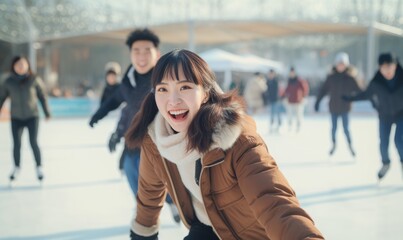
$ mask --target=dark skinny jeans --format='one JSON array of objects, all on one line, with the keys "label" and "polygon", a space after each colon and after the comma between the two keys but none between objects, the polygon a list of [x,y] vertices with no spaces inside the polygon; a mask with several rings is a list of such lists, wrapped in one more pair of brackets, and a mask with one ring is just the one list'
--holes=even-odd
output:
[{"label": "dark skinny jeans", "polygon": [[379,127],[380,145],[380,149],[382,161],[383,164],[390,164],[389,149],[389,141],[393,124],[397,125],[396,126],[395,131],[395,135],[394,140],[396,148],[400,158],[401,163],[403,164],[403,120],[393,121],[381,119],[379,119]]},{"label": "dark skinny jeans", "polygon": [[29,138],[30,144],[32,148],[35,160],[37,166],[41,166],[41,156],[40,151],[37,140],[39,123],[39,117],[32,117],[34,118],[24,119],[25,120],[19,119],[15,119],[15,118],[11,120],[11,125],[13,140],[14,147],[13,149],[14,163],[16,167],[20,167],[21,149],[21,142],[23,130],[26,127],[29,133]]},{"label": "dark skinny jeans", "polygon": [[336,113],[331,113],[332,130],[331,131],[332,140],[333,144],[336,144],[336,135],[338,118],[340,117],[342,119],[342,123],[345,136],[349,145],[351,144],[351,138],[349,128],[349,115],[346,111],[346,113],[334,114]]}]

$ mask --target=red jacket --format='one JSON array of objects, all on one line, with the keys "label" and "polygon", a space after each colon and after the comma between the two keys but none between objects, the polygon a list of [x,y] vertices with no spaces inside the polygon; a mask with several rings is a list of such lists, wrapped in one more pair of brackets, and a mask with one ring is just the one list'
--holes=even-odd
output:
[{"label": "red jacket", "polygon": [[309,87],[308,83],[304,80],[299,78],[295,78],[293,79],[289,79],[288,84],[285,90],[283,97],[286,97],[289,103],[301,103],[304,98],[304,97],[308,96],[309,92]]}]

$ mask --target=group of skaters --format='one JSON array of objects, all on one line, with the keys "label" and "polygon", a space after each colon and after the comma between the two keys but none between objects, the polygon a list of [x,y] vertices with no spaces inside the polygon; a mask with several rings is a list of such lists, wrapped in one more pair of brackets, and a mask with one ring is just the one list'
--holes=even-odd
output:
[{"label": "group of skaters", "polygon": [[[378,179],[381,180],[389,170],[391,162],[389,155],[389,141],[393,124],[395,127],[394,141],[399,155],[403,174],[403,73],[402,68],[396,56],[391,53],[381,53],[378,58],[378,69],[366,88],[361,87],[358,82],[356,69],[350,63],[348,53],[341,52],[336,55],[332,69],[319,89],[314,105],[315,112],[319,112],[320,103],[325,96],[329,97],[328,107],[331,119],[331,146],[328,155],[333,155],[337,147],[336,135],[338,124],[338,119],[341,119],[344,133],[351,154],[354,158],[356,154],[352,141],[349,125],[349,114],[352,108],[352,101],[368,100],[377,112],[379,120],[379,140],[382,165],[378,173]],[[248,82],[244,94],[245,99],[252,114],[265,104],[269,105],[270,123],[270,132],[278,132],[282,122],[281,114],[285,105],[288,120],[289,130],[295,115],[297,131],[299,130],[305,106],[305,98],[309,92],[309,87],[305,80],[298,77],[295,73],[295,69],[291,67],[285,91],[281,91],[279,87],[279,81],[273,69],[268,72],[267,77],[257,72],[255,78]]]},{"label": "group of skaters", "polygon": [[[214,76],[206,62],[193,52],[185,50],[174,50],[160,57],[158,36],[148,29],[140,29],[131,33],[126,42],[130,50],[131,63],[118,86],[93,115],[88,123],[92,127],[110,112],[125,102],[126,106],[121,111],[121,115],[115,131],[110,138],[109,147],[111,151],[115,149],[115,145],[125,137],[122,165],[136,201],[137,210],[132,222],[130,234],[131,239],[158,239],[159,223],[158,219],[162,206],[167,203],[176,222],[182,221],[190,230],[185,240],[208,239],[261,239],[278,238],[286,236],[301,238],[323,239],[310,217],[295,201],[295,195],[261,142],[241,142],[236,139],[247,139],[246,133],[256,137],[257,133],[249,117],[243,117],[244,107],[236,92],[224,93],[218,85]],[[262,223],[258,222],[254,213],[266,208],[271,204],[284,204],[284,210],[268,212],[262,219]],[[221,210],[223,201],[237,202],[239,198],[243,202],[226,209],[227,213]],[[247,173],[247,169],[253,165],[260,174]],[[225,158],[220,153],[220,149],[228,153]],[[255,148],[256,144],[262,146],[260,150],[256,152]],[[272,192],[271,196],[260,194],[267,191]],[[255,202],[251,207],[245,199]],[[282,191],[276,190],[277,185],[282,186]],[[247,192],[253,186],[255,191]],[[288,215],[286,220],[282,219],[284,215]],[[246,130],[241,126],[250,126]],[[274,229],[267,226],[278,226]],[[241,147],[245,150],[238,151]]]},{"label": "group of skaters", "polygon": [[[165,202],[169,205],[176,223],[181,221],[190,230],[185,240],[204,239],[324,239],[307,212],[299,205],[296,195],[268,151],[266,145],[259,136],[253,120],[246,112],[255,110],[250,106],[246,107],[236,91],[223,92],[206,62],[193,52],[186,50],[174,50],[160,57],[158,36],[148,29],[137,29],[128,36],[126,43],[129,49],[131,63],[123,75],[121,82],[117,83],[118,72],[112,68],[107,71],[105,78],[107,83],[100,106],[92,116],[89,123],[92,127],[109,113],[125,103],[115,130],[108,141],[111,152],[123,138],[124,144],[120,167],[124,171],[136,202],[137,209],[130,228],[130,239],[158,239],[159,224],[158,217]],[[384,177],[390,166],[388,149],[391,126],[396,124],[395,143],[403,165],[403,71],[394,54],[384,53],[378,57],[379,69],[364,91],[357,85],[355,77],[351,75],[348,54],[342,53],[336,56],[335,66],[320,90],[314,108],[318,112],[320,101],[326,95],[330,96],[329,106],[332,122],[332,146],[329,154],[334,154],[337,145],[335,135],[338,117],[342,118],[344,131],[351,153],[355,155],[348,126],[348,115],[351,109],[351,101],[369,99],[379,114],[380,146],[383,166],[378,174],[379,179]],[[37,102],[41,103],[47,119],[51,117],[42,81],[30,69],[28,59],[18,56],[12,63],[10,75],[0,87],[0,109],[7,97],[11,98],[11,125],[14,144],[14,168],[9,179],[14,179],[18,176],[20,165],[21,136],[24,128],[28,128],[31,144],[37,165],[37,177],[42,180],[41,157],[37,141],[39,117]],[[265,95],[270,107],[272,125],[277,124],[277,129],[281,124],[280,101],[286,99],[288,115],[296,118],[296,131],[300,129],[304,101],[309,92],[309,87],[306,81],[296,75],[295,69],[291,67],[286,89],[280,93],[278,80],[274,71],[270,71],[267,78],[258,74],[255,80],[265,88],[261,93]],[[251,95],[245,94],[246,102]]]},{"label": "group of skaters", "polygon": [[[110,146],[116,144],[124,138],[125,144],[122,165],[136,201],[136,209],[129,233],[131,239],[158,239],[159,225],[159,215],[165,202],[170,206],[176,222],[181,221],[189,230],[185,240],[210,239],[304,239],[324,239],[307,212],[299,205],[296,195],[268,152],[264,142],[258,135],[253,119],[245,114],[246,109],[240,96],[235,91],[224,93],[218,85],[215,77],[206,62],[195,53],[187,50],[174,50],[160,57],[158,35],[147,29],[138,29],[131,33],[125,43],[129,46],[131,63],[124,74],[122,80],[109,94],[91,118],[89,123],[92,127],[110,112],[124,103],[116,129],[110,139]],[[36,141],[38,126],[38,100],[42,103],[46,117],[50,117],[42,82],[29,71],[28,61],[23,57],[24,72],[19,70],[19,64],[13,65],[14,71],[1,87],[0,98],[2,106],[6,98],[11,98],[11,119],[15,153],[19,153],[22,128],[28,127],[32,141],[30,145],[39,150]],[[11,176],[15,178],[20,166],[15,160],[15,168]],[[113,76],[115,72],[108,72],[106,78]],[[39,179],[40,157],[37,162]]]},{"label": "group of skaters", "polygon": [[287,116],[288,128],[291,132],[294,128],[296,132],[300,131],[306,102],[306,98],[309,94],[309,85],[306,80],[297,75],[295,67],[291,67],[288,76],[287,84],[284,90],[281,89],[278,76],[275,70],[271,69],[266,76],[259,72],[255,73],[255,77],[249,80],[248,81],[244,90],[243,95],[248,107],[248,112],[251,114],[255,114],[266,106],[268,106],[270,114],[270,132],[276,132],[278,133],[282,124],[282,119],[281,115],[285,109]]},{"label": "group of skaters", "polygon": [[352,140],[349,128],[349,114],[351,110],[351,102],[355,101],[366,100],[370,101],[373,107],[378,112],[379,126],[379,142],[382,165],[377,175],[379,180],[383,179],[390,167],[391,161],[389,155],[389,141],[393,124],[395,127],[394,141],[400,160],[403,174],[403,70],[396,56],[391,53],[381,53],[378,57],[378,69],[366,88],[362,89],[357,83],[355,71],[349,62],[349,57],[347,53],[341,52],[336,55],[334,67],[319,91],[314,107],[318,113],[321,100],[325,95],[329,95],[329,110],[331,117],[331,135],[332,145],[328,154],[332,155],[337,148],[336,133],[339,118],[341,118],[345,137],[352,155],[356,154],[352,144]]}]

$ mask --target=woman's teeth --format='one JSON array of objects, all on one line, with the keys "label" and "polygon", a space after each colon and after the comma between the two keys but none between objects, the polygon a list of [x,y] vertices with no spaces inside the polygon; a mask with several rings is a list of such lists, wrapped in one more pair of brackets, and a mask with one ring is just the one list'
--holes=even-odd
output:
[{"label": "woman's teeth", "polygon": [[174,111],[169,111],[170,115],[174,118],[176,119],[183,118],[185,117],[188,111],[186,110],[176,110]]},{"label": "woman's teeth", "polygon": [[177,115],[182,114],[188,111],[186,110],[177,110],[175,111],[170,111],[169,113],[172,115]]}]

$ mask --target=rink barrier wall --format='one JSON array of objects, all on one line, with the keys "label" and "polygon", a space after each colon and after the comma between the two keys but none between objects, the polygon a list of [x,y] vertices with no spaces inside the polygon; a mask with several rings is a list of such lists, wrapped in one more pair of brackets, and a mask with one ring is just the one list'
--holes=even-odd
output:
[{"label": "rink barrier wall", "polygon": [[[95,111],[99,106],[99,99],[81,98],[48,98],[48,102],[51,113],[52,118],[59,118],[80,117],[90,117]],[[0,117],[0,121],[6,121],[10,119],[10,112],[9,108],[10,104],[9,98],[4,104],[1,110]],[[45,117],[44,116],[41,106],[38,106],[39,108],[41,118]]]},{"label": "rink barrier wall", "polygon": [[[82,117],[90,117],[96,110],[99,106],[99,98],[84,98],[50,98],[48,99],[51,112],[53,118],[59,118]],[[375,112],[371,105],[369,101],[360,101],[352,103],[352,113],[369,114],[374,114]],[[8,99],[4,104],[1,111],[0,116],[0,121],[6,121],[10,119],[10,115],[9,108],[10,104]],[[306,99],[305,114],[310,114],[314,113],[313,107],[315,102],[316,98],[311,96]],[[320,104],[320,113],[328,113],[328,97],[325,97]],[[41,117],[43,117],[43,111],[39,105]]]}]

